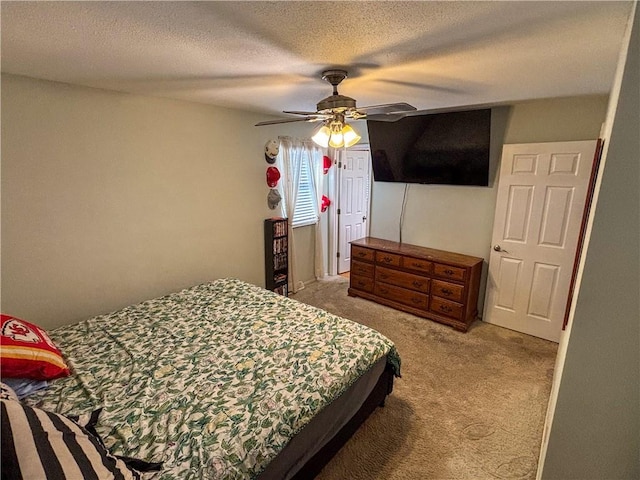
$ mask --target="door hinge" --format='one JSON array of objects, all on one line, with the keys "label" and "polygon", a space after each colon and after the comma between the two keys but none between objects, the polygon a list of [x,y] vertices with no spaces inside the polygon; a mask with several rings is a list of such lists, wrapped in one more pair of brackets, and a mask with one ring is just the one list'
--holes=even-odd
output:
[{"label": "door hinge", "polygon": [[341,213],[341,211],[339,207],[337,210],[337,214],[340,215]]},{"label": "door hinge", "polygon": [[340,252],[337,252],[337,258],[340,258]]}]

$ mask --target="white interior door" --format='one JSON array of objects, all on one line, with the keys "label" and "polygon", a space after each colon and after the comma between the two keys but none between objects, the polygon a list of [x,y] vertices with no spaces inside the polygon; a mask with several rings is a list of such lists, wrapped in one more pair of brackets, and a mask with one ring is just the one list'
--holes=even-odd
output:
[{"label": "white interior door", "polygon": [[340,178],[338,229],[338,273],[343,273],[350,270],[350,247],[349,242],[365,237],[368,233],[369,198],[370,184],[370,151],[366,150],[345,150],[342,154]]},{"label": "white interior door", "polygon": [[596,145],[595,141],[504,145],[500,173],[488,276],[484,320],[490,323],[556,342],[560,337],[582,217]]}]

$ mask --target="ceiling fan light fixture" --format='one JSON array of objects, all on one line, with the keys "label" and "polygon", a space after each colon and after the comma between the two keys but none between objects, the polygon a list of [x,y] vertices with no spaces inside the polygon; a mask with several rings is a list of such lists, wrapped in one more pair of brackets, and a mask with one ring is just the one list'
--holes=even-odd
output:
[{"label": "ceiling fan light fixture", "polygon": [[344,146],[344,137],[343,132],[344,124],[340,121],[333,121],[330,126],[331,135],[329,141],[329,146],[336,148],[340,148]]},{"label": "ceiling fan light fixture", "polygon": [[342,130],[342,134],[344,139],[344,146],[348,148],[356,144],[361,140],[361,136],[349,125],[345,124]]},{"label": "ceiling fan light fixture", "polygon": [[331,136],[331,132],[329,128],[323,123],[316,131],[312,137],[312,140],[318,145],[324,148],[328,148]]},{"label": "ceiling fan light fixture", "polygon": [[361,140],[361,136],[349,125],[345,123],[340,119],[335,119],[328,124],[326,123],[322,124],[313,134],[312,139],[316,144],[324,148],[330,147],[335,148],[351,147]]},{"label": "ceiling fan light fixture", "polygon": [[333,148],[340,148],[344,146],[344,143],[343,138],[341,134],[332,134],[332,135],[329,141],[329,146]]}]

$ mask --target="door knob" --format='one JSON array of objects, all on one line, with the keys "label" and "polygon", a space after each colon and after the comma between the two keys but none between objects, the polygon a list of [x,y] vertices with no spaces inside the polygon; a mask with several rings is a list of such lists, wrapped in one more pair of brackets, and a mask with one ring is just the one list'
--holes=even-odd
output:
[{"label": "door knob", "polygon": [[493,248],[493,250],[497,252],[508,253],[506,250],[502,249],[500,245],[496,244]]},{"label": "door knob", "polygon": [[366,218],[368,217],[364,216],[362,218],[363,223],[365,220],[366,222]]}]

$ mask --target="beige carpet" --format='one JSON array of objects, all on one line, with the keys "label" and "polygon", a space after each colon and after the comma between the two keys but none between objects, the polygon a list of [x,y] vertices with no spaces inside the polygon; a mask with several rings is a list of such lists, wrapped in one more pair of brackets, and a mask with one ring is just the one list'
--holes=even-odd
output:
[{"label": "beige carpet", "polygon": [[557,348],[557,344],[477,321],[466,334],[446,326],[361,299],[347,296],[348,279],[336,277],[331,280],[316,282],[292,296],[296,300],[320,307],[330,312],[370,326],[394,341],[402,358],[402,378],[396,380],[393,392],[382,409],[377,409],[346,445],[322,471],[317,480],[428,479],[534,479]]}]

